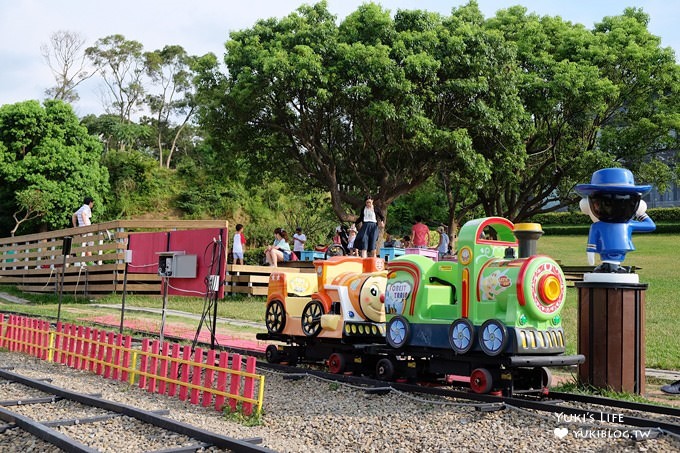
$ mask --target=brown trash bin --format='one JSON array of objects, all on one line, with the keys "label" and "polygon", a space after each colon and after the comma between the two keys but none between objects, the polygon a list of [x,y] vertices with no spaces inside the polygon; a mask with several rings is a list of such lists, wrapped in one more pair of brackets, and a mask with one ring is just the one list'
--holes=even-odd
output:
[{"label": "brown trash bin", "polygon": [[615,391],[644,394],[645,390],[645,329],[644,292],[648,285],[637,283],[615,283],[577,282],[578,294],[578,352],[587,358],[579,367],[578,377],[579,382],[603,388],[609,388]]}]

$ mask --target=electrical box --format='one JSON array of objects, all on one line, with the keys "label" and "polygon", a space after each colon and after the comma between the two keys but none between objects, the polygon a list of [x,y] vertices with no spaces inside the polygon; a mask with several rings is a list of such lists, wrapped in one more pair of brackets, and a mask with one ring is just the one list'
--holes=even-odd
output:
[{"label": "electrical box", "polygon": [[162,277],[179,278],[196,278],[197,272],[197,255],[187,255],[182,252],[160,252],[159,256],[158,275]]}]

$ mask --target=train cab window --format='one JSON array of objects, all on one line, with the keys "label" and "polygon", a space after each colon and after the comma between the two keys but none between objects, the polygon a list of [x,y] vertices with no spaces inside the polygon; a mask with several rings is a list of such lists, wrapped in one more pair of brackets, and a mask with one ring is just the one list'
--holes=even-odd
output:
[{"label": "train cab window", "polygon": [[331,303],[331,310],[330,310],[332,314],[341,314],[341,306],[340,302],[336,301]]},{"label": "train cab window", "polygon": [[498,240],[498,236],[497,232],[494,228],[490,226],[486,226],[480,235],[480,239],[482,239],[496,241]]}]

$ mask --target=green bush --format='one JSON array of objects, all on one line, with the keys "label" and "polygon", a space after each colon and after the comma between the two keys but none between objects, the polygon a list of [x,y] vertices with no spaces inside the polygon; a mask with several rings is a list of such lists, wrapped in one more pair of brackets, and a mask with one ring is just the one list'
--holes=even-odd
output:
[{"label": "green bush", "polygon": [[[546,235],[582,235],[586,236],[589,234],[590,224],[585,225],[542,225],[542,229]],[[663,234],[671,234],[680,233],[680,223],[656,223],[656,229],[654,233]]]},{"label": "green bush", "polygon": [[647,213],[657,224],[661,222],[674,223],[680,223],[680,207],[675,207],[673,208],[656,208],[648,209]]},{"label": "green bush", "polygon": [[255,248],[247,249],[244,254],[244,264],[249,265],[262,265],[264,260],[264,253],[265,247],[259,247]]},{"label": "green bush", "polygon": [[[579,211],[571,212],[556,212],[536,215],[529,221],[547,225],[553,226],[560,225],[570,225],[574,226],[583,225],[589,225],[591,222],[588,216]],[[678,208],[652,208],[647,211],[648,215],[658,224],[663,222],[668,223],[680,223],[680,207]]]}]

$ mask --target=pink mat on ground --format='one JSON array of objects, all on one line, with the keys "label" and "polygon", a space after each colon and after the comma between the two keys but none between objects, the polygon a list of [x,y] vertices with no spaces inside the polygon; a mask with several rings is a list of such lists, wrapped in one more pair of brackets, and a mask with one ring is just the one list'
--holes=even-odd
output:
[{"label": "pink mat on ground", "polygon": [[[218,332],[215,337],[217,345],[225,347],[231,347],[262,352],[266,351],[267,343],[237,338],[230,335],[221,334]],[[196,330],[192,329],[180,324],[175,324],[166,322],[164,329],[164,335],[168,337],[179,338],[194,341]],[[130,320],[126,319],[124,322],[124,327],[135,330],[157,334],[160,332],[160,327],[161,321],[137,320]],[[110,326],[120,326],[120,317],[113,315],[100,316],[81,318],[82,320]],[[199,335],[199,341],[203,343],[210,343],[210,333],[207,326],[204,325]]]}]

